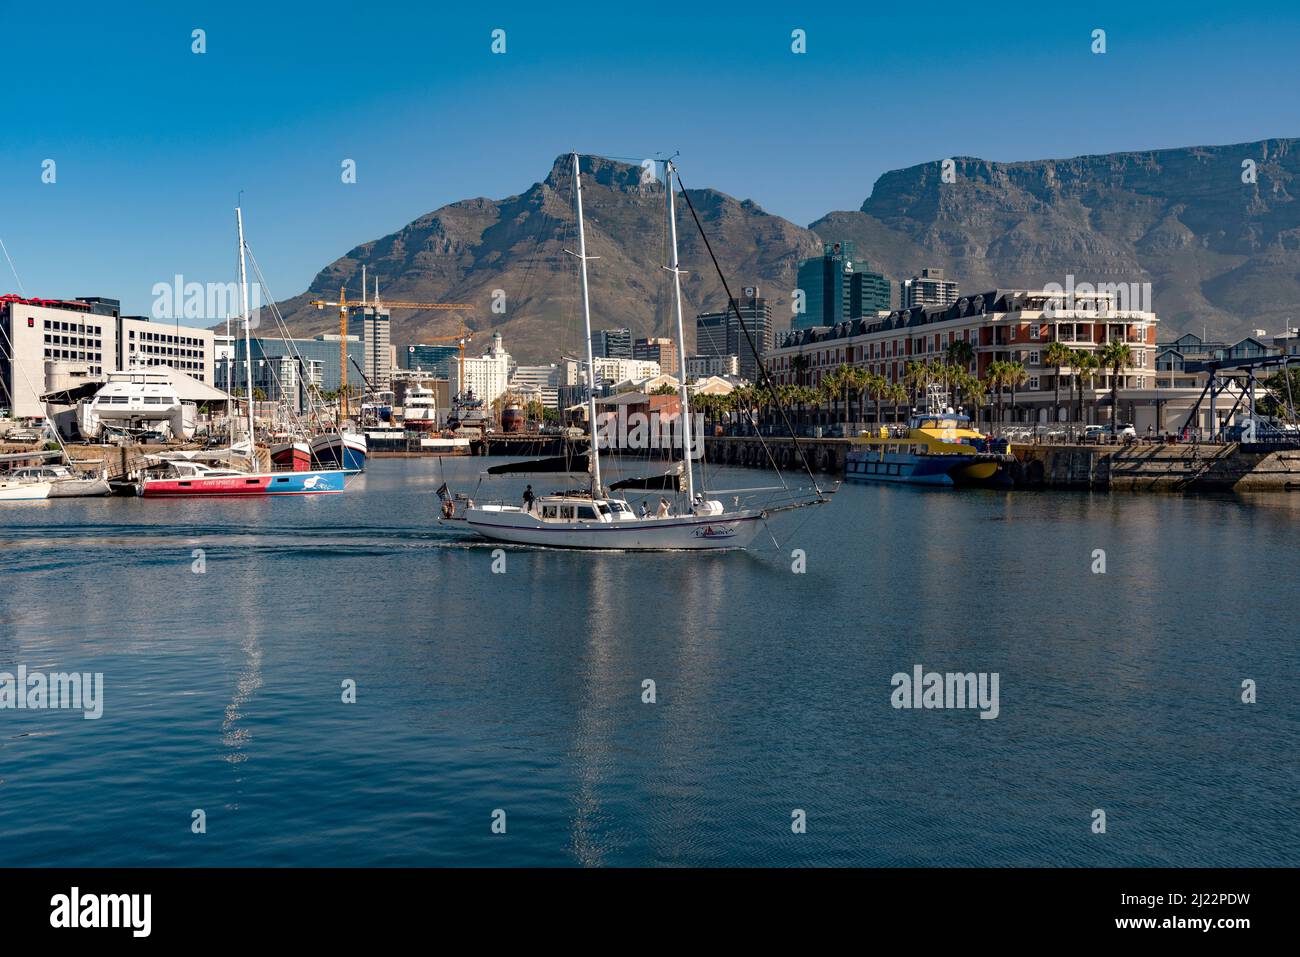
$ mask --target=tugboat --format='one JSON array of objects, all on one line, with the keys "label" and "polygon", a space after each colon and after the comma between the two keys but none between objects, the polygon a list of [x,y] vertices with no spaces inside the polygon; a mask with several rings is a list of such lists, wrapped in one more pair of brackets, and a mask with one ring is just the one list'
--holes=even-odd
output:
[{"label": "tugboat", "polygon": [[955,412],[946,402],[947,397],[932,385],[927,396],[927,412],[913,417],[908,427],[882,427],[858,435],[846,457],[845,478],[853,481],[902,483],[949,487],[964,486],[1006,488],[1012,485],[1010,445],[1006,439],[989,437],[972,428],[970,418]]}]

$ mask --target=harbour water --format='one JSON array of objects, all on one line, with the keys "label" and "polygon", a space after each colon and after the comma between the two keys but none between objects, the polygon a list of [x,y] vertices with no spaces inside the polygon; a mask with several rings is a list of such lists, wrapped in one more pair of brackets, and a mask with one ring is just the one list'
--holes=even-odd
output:
[{"label": "harbour water", "polygon": [[[103,717],[91,721],[72,711],[0,710],[0,865],[1297,865],[1300,710],[1293,576],[1300,496],[1222,498],[845,486],[827,507],[785,514],[771,525],[782,546],[715,554],[603,554],[506,548],[504,573],[493,573],[493,547],[437,526],[435,489],[445,479],[468,491],[485,460],[379,459],[347,495],[240,501],[61,500],[0,511],[0,670],[103,672]],[[925,670],[999,673],[999,716],[983,721],[975,710],[902,710],[891,707],[891,675]],[[754,471],[722,472],[715,485],[753,486]],[[1258,703],[1241,703],[1243,679],[1257,682]],[[806,573],[793,573],[792,549],[805,550]],[[806,811],[807,833],[792,833],[794,810]],[[356,704],[340,701],[346,680],[356,681]],[[1106,811],[1106,833],[1093,833],[1094,809]],[[492,485],[514,499],[523,479]],[[492,833],[495,810],[505,811],[506,834]],[[203,810],[207,833],[192,833],[194,810]],[[643,703],[644,680],[655,681],[656,703]]]}]

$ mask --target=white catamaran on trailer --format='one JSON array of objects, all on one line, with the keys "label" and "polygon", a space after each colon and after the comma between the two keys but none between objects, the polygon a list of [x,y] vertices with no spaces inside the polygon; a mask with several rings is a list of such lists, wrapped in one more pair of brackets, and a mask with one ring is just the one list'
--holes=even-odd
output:
[{"label": "white catamaran on trailer", "polygon": [[[590,452],[586,456],[588,489],[539,496],[527,506],[469,503],[462,516],[454,516],[455,505],[443,488],[445,521],[461,521],[483,538],[509,543],[587,549],[654,550],[691,550],[744,548],[751,542],[768,513],[759,508],[726,508],[722,502],[697,493],[691,450],[692,440],[702,443],[702,436],[691,436],[690,400],[684,375],[678,387],[683,427],[681,476],[684,481],[685,507],[677,513],[662,505],[656,514],[641,518],[626,500],[615,496],[603,485],[596,410],[594,365],[587,268],[588,257],[586,250],[579,155],[572,154],[578,250],[575,255],[580,264],[581,292],[585,336],[588,395],[587,400]],[[671,242],[671,262],[666,267],[673,280],[678,355],[685,355],[680,277],[672,180],[673,164],[669,161],[666,167],[667,212]]]}]

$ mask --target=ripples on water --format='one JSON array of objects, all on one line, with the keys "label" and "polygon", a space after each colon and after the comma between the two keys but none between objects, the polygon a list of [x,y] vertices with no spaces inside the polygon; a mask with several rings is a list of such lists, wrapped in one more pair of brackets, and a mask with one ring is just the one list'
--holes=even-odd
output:
[{"label": "ripples on water", "polygon": [[[0,711],[0,864],[750,864],[1295,865],[1298,715],[1291,571],[1300,497],[1188,498],[1122,495],[957,493],[850,485],[827,508],[790,514],[772,525],[784,548],[702,555],[590,554],[508,548],[506,574],[491,574],[492,548],[436,525],[434,491],[444,474],[434,460],[381,460],[345,496],[228,502],[71,500],[0,507],[0,667],[105,672],[105,717],[91,722],[72,712]],[[1001,717],[982,722],[974,712],[898,711],[889,706],[890,676],[920,662],[928,670],[999,671]],[[470,491],[481,462],[447,461],[452,486]],[[1238,703],[1242,678],[1259,682],[1259,705]],[[758,472],[723,473],[716,485],[751,486]],[[807,550],[807,574],[791,574],[790,549]],[[190,834],[192,809],[206,810],[208,834]],[[807,834],[791,834],[791,809],[807,811]],[[507,811],[507,835],[490,834],[493,809]],[[1090,834],[1091,813],[1106,809],[1108,834]],[[1107,574],[1090,574],[1095,548],[1106,549]],[[340,684],[355,679],[358,703],[342,705]],[[641,704],[644,678],[656,681],[658,703]],[[194,549],[204,550],[205,574],[191,571]],[[494,485],[513,497],[524,482]]]}]

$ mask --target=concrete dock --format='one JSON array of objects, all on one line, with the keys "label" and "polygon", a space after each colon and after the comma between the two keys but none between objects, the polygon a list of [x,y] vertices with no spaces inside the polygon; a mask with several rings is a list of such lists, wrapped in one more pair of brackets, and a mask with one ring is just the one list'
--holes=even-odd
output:
[{"label": "concrete dock", "polygon": [[[1012,445],[1014,479],[1017,487],[1175,492],[1216,491],[1300,490],[1300,450],[1267,451],[1247,450],[1236,444],[1166,444],[1138,442],[1127,444],[1068,444]],[[705,438],[706,459],[714,464],[747,467],[770,468],[769,453],[783,471],[801,469],[792,439],[766,437],[767,452],[758,438],[729,436]],[[798,442],[814,471],[842,476],[851,439],[809,438]]]}]

